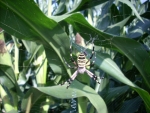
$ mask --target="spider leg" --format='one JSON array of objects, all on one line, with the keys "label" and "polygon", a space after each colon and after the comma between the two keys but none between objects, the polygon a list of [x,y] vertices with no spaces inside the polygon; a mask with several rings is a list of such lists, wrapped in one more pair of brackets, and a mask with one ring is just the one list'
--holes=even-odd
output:
[{"label": "spider leg", "polygon": [[[86,69],[86,71],[85,72],[98,83],[100,84],[99,80],[98,82],[98,77],[93,74],[93,73]],[[101,79],[103,79],[102,77]]]},{"label": "spider leg", "polygon": [[95,61],[96,57],[96,53],[95,52],[95,57],[93,61],[89,64],[86,64],[86,66],[92,66],[90,67],[94,66]]},{"label": "spider leg", "polygon": [[72,56],[72,51],[73,51],[72,49],[72,45],[70,45],[70,54],[71,62],[73,62],[77,67],[77,64],[75,60],[74,60]]},{"label": "spider leg", "polygon": [[92,58],[95,52],[94,50],[95,46],[94,48],[94,42],[93,45],[92,53],[89,59],[86,63],[87,64]]},{"label": "spider leg", "polygon": [[67,62],[63,57],[64,61],[65,65],[66,64],[68,68],[75,69],[78,67],[76,66],[71,66],[71,65],[67,63]]},{"label": "spider leg", "polygon": [[71,77],[70,79],[69,79],[65,82],[60,85],[65,85],[63,84],[68,83],[67,88],[68,90],[68,88],[71,84],[74,79],[75,79],[78,74],[78,71],[75,71]]}]

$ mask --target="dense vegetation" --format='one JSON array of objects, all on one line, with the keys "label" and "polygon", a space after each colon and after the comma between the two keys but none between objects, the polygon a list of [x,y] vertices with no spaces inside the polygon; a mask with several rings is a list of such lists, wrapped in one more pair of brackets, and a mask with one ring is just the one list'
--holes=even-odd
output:
[{"label": "dense vegetation", "polygon": [[[33,0],[0,0],[0,84],[0,95],[1,99],[0,108],[1,112],[12,113],[30,113],[76,113],[108,113],[150,113],[150,81],[150,58],[149,51],[150,47],[149,43],[150,35],[150,13],[150,4],[148,0],[143,3],[139,0],[67,0],[48,1],[48,3],[44,0],[34,2]],[[81,74],[76,78],[68,89],[66,89],[66,85],[58,85],[69,79],[75,70],[71,70],[65,65],[64,60],[71,63],[70,60],[70,45],[73,45],[73,58],[76,59],[80,51],[86,48],[87,59],[91,53],[91,38],[94,39],[95,53],[91,61],[91,62],[95,60],[94,66],[87,68],[97,76],[105,78],[101,80],[101,84],[98,84],[86,74]],[[88,45],[85,44],[90,41]]]}]

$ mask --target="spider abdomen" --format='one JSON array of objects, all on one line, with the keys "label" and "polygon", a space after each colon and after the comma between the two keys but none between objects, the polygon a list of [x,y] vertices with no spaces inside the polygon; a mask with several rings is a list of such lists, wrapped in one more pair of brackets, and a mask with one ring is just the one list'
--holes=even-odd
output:
[{"label": "spider abdomen", "polygon": [[86,66],[86,58],[84,54],[82,53],[80,53],[77,60],[78,66],[78,67],[82,67],[81,68]]},{"label": "spider abdomen", "polygon": [[78,73],[83,74],[85,74],[83,73],[87,70],[86,69],[85,67],[78,67]]}]

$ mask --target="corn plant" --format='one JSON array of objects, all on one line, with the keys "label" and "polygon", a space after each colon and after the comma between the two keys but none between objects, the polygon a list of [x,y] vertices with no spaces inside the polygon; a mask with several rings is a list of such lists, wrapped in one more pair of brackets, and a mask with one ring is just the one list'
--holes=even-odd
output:
[{"label": "corn plant", "polygon": [[[35,0],[37,1],[29,0],[0,0],[0,80],[0,84],[1,112],[12,113],[93,113],[116,113],[141,113],[150,112],[150,98],[149,94],[150,90],[150,84],[149,80],[150,76],[149,35],[149,28],[150,24],[149,15],[149,1],[135,0],[127,1],[119,0],[48,0]],[[60,85],[72,76],[72,75],[75,70],[71,70],[66,66],[65,61],[70,62],[70,45],[73,47],[72,56],[75,60],[78,59],[78,55],[82,50],[86,50],[87,58],[88,59],[93,50],[91,48],[91,39],[94,39],[95,50],[94,57],[89,61],[91,62],[95,61],[93,66],[87,68],[99,78],[104,76],[103,80],[97,79],[102,83],[98,84],[85,73],[77,76],[68,89],[66,89],[66,85]]]}]

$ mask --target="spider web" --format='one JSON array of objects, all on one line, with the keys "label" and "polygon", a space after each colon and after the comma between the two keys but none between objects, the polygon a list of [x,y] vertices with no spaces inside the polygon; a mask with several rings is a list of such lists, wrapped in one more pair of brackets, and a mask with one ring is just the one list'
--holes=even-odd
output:
[{"label": "spider web", "polygon": [[[114,58],[116,53],[121,52],[119,53],[123,53],[121,51],[117,50],[116,49],[112,43],[112,41],[114,37],[113,35],[112,38],[108,39],[100,40],[96,35],[96,39],[95,37],[90,39],[90,40],[87,41],[87,42],[92,44],[92,41],[98,43],[100,44],[98,44],[94,45],[99,47],[96,47],[95,53],[105,53],[110,55],[113,60]],[[127,55],[130,53],[132,53],[133,56],[136,57],[135,52],[133,50],[137,51],[136,50],[141,51],[146,50],[146,48],[144,48],[144,44],[142,48],[142,45],[138,47],[134,47],[134,45],[131,47],[126,46],[124,47],[128,49],[128,51],[124,54]],[[79,52],[86,51],[86,49],[89,49],[87,45],[79,50],[81,51]],[[83,33],[80,34],[86,34],[86,35],[91,37],[91,34]],[[115,60],[120,59],[125,56],[121,56],[122,57],[115,58],[117,59]],[[79,48],[79,45],[75,45],[76,47],[74,48]],[[92,40],[91,42],[91,39],[94,39],[94,41]],[[90,54],[86,55],[89,56],[90,56]],[[92,48],[93,47],[89,48],[92,49]]]},{"label": "spider web", "polygon": [[[28,34],[24,34],[24,32],[19,32],[22,30],[20,29],[24,29],[20,26],[19,22],[15,16],[14,14],[14,20],[16,24],[16,27],[12,27],[5,24],[5,19],[4,22],[0,22],[2,24],[5,26],[6,26],[19,33],[25,36],[30,37]],[[111,39],[105,39],[105,36],[103,40],[99,40],[98,38],[94,39],[98,42],[99,42],[99,46],[103,46],[102,47],[106,45],[110,45],[111,47],[111,48],[108,48],[113,51],[112,49],[112,46],[113,46],[111,41],[113,40],[113,36]],[[136,57],[134,52],[133,54],[133,51],[130,51],[130,50],[129,46],[128,49],[129,49],[127,53],[125,54],[130,54],[128,53],[132,52],[132,54]],[[6,12],[5,17],[9,17],[9,8]],[[133,48],[136,50],[143,50],[143,48]],[[105,51],[101,49],[96,51],[105,52],[103,53],[107,52]],[[85,33],[84,34],[90,35],[92,34]],[[117,16],[121,16],[123,15],[119,15]],[[116,18],[115,16],[114,18]],[[81,51],[83,51],[82,49]],[[55,58],[54,60],[56,60]]]},{"label": "spider web", "polygon": [[[127,58],[130,54],[134,55],[132,56],[136,58],[137,56],[136,50],[137,52],[138,50],[140,54],[140,52],[142,53],[144,51],[148,51],[149,53],[148,45],[147,47],[146,43],[144,43],[139,46],[138,47],[133,45],[134,46],[124,46],[128,51],[123,54],[120,50],[118,50],[114,49],[113,41],[112,41],[115,37],[116,36],[112,36],[110,39],[106,39],[106,36],[105,38],[104,36],[105,39],[101,40],[98,38],[95,39],[96,43],[100,43],[95,45],[97,46],[101,46],[100,47],[99,49],[96,49],[95,54],[103,53],[106,54],[110,55],[111,59],[115,61],[118,61],[124,58],[126,58],[130,61],[132,61],[128,58]],[[117,111],[115,110],[120,108],[120,105],[117,105],[117,108],[115,108],[111,107],[115,105],[112,105],[116,102],[114,101],[115,102],[110,102],[108,106],[110,106],[108,107],[114,111]],[[85,51],[87,51],[85,50],[89,48],[86,46],[83,48],[76,44],[74,47],[76,50],[76,48],[80,48],[80,50],[77,50],[80,52]],[[119,102],[126,98],[125,96],[121,95],[116,99]],[[91,34],[89,33],[83,32],[79,32],[82,36],[82,34],[86,34],[89,37],[91,37]],[[147,59],[145,58],[144,58],[142,63],[141,66],[143,67]],[[100,73],[99,77],[100,76],[104,76],[105,77],[104,73]],[[96,54],[94,58],[92,58],[92,59],[93,63],[96,58]],[[90,39],[88,40],[87,41],[87,42],[91,43],[93,42],[89,40],[92,40]],[[87,56],[90,56],[91,54],[92,53],[88,53]],[[132,64],[134,66],[135,66],[133,62]],[[73,41],[70,43],[74,42],[76,41]],[[86,103],[85,101],[85,103],[83,102],[85,105]],[[90,49],[92,50],[91,47]],[[124,67],[119,67],[122,68]],[[149,40],[148,38],[147,40]],[[119,56],[118,54],[119,52]],[[136,74],[136,71],[135,72]]]},{"label": "spider web", "polygon": [[[92,43],[91,40],[92,42],[91,38],[95,37],[94,38],[94,42],[99,43],[94,45],[99,46],[101,46],[101,48],[94,53],[97,53],[98,52],[111,54],[111,52],[111,51],[114,51],[113,47],[115,46],[112,44],[112,41],[114,37],[112,36],[111,38],[107,39],[107,38],[102,36],[102,35],[100,36],[104,39],[100,40],[96,34],[93,35],[92,33],[78,32],[82,35],[83,34],[89,36],[87,37],[91,37],[90,40],[87,40],[87,42]],[[19,22],[18,20],[15,16],[14,14],[14,18],[13,18],[16,24],[16,26],[12,26],[14,27],[5,24],[5,22],[6,20],[2,21],[4,22],[0,22],[1,24],[8,27],[16,32],[18,32],[18,33],[27,37],[30,37],[30,35],[25,32],[20,32],[22,31],[26,31],[24,27],[23,29],[22,25],[21,27]],[[129,47],[125,46],[128,50],[128,52],[124,54],[126,54],[126,55],[130,53],[134,54],[132,55],[136,57],[135,52],[129,49],[140,50],[138,51],[143,51],[144,49],[147,50],[147,48],[141,47],[136,48],[138,47]],[[5,13],[5,17],[8,18],[9,18],[9,8]],[[118,16],[125,16],[123,15],[118,15],[113,18],[116,18]],[[71,42],[71,43],[74,41],[72,41],[74,39],[71,39],[70,43]],[[124,57],[123,55],[122,57],[118,57],[117,59]],[[83,51],[82,49],[84,48],[81,48],[81,51]],[[109,46],[108,50],[107,47],[107,46]],[[52,60],[56,60],[58,59],[54,59]],[[24,67],[22,66],[20,65],[20,67]],[[90,54],[87,55],[90,56]],[[112,55],[112,60],[113,58],[113,57]],[[24,51],[23,48],[22,50]],[[108,53],[109,51],[110,53]],[[145,59],[144,60],[145,62]],[[113,54],[113,52],[112,53]]]},{"label": "spider web", "polygon": [[[131,46],[133,47],[124,46],[129,50],[124,54],[119,51],[116,51],[114,48],[113,42],[112,41],[114,37],[115,39],[115,35],[113,38],[113,36],[109,39],[100,40],[97,36],[93,37],[95,38],[94,40],[98,42],[96,43],[100,43],[99,44],[95,46],[100,46],[100,48],[96,49],[95,54],[103,53],[106,54],[110,55],[110,57],[116,61],[122,59],[126,56],[128,56],[128,54],[132,54],[136,59],[136,54],[137,56],[136,51],[139,50],[137,51],[142,51],[146,49],[146,47],[145,49],[142,45],[138,47]],[[76,44],[74,47],[76,50],[76,48],[80,48],[80,50],[78,49],[79,52],[86,51],[86,49],[88,49],[86,44],[85,44],[86,46],[82,48],[82,47]],[[88,36],[86,37],[91,37],[91,34],[80,32],[80,34],[85,34]],[[117,99],[118,102],[123,99],[125,98],[125,96],[121,96],[121,98]],[[87,42],[92,44],[92,42],[90,38],[88,41],[87,39]],[[147,59],[143,59],[144,62],[141,64],[143,66],[146,60]],[[116,53],[121,53],[120,56],[114,57],[118,54]],[[103,72],[102,74],[101,72],[99,76],[104,76]],[[94,61],[96,58],[96,54],[95,56],[92,60]],[[92,53],[88,53],[87,56],[90,56],[91,54]],[[106,45],[109,45],[109,48],[107,48],[108,46]],[[72,43],[74,41],[70,42]],[[70,39],[72,40],[74,39]],[[119,106],[118,107],[119,109]]]}]

